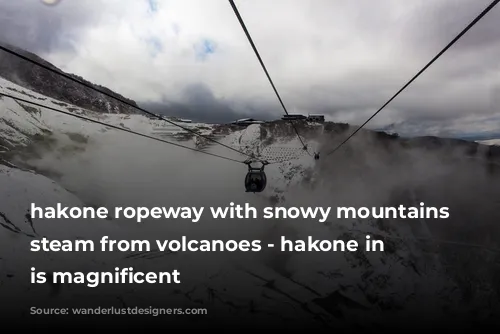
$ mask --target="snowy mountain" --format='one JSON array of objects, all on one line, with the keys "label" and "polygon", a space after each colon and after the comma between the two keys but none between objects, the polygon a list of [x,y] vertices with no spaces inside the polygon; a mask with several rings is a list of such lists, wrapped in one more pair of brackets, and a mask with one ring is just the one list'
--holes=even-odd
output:
[{"label": "snowy mountain", "polygon": [[[19,308],[11,307],[12,316],[17,317],[28,309],[35,297],[49,305],[72,303],[108,305],[119,302],[126,305],[183,304],[210,308],[212,313],[223,312],[245,316],[254,326],[260,321],[293,327],[296,321],[308,321],[311,327],[360,322],[375,326],[404,324],[406,317],[412,317],[417,308],[460,326],[460,315],[475,316],[476,320],[492,319],[499,314],[498,264],[500,203],[500,148],[470,142],[432,137],[404,139],[382,133],[362,131],[339,152],[316,160],[304,153],[291,125],[280,121],[241,127],[192,123],[182,123],[236,149],[257,155],[276,163],[267,166],[268,186],[262,194],[245,194],[243,183],[246,166],[139,137],[0,96],[0,288],[3,297],[20,301]],[[249,203],[255,207],[274,206],[392,206],[425,204],[450,207],[451,216],[449,220],[357,219],[331,219],[325,222],[282,219],[274,221],[206,220],[199,224],[148,221],[142,224],[127,221],[55,220],[32,219],[29,210],[31,202],[43,207],[60,203],[70,206],[226,206],[230,203]],[[53,239],[98,239],[105,234],[115,239],[178,238],[183,235],[200,239],[256,239],[278,243],[279,237],[364,240],[365,233],[385,241],[386,252],[283,253],[270,250],[257,254],[212,253],[208,254],[141,252],[84,253],[75,258],[74,254],[29,252],[28,241],[43,236]],[[137,114],[96,112],[49,96],[0,78],[0,92],[192,147],[243,161],[245,156],[197,137],[170,124]],[[183,288],[166,286],[160,290],[153,286],[106,286],[106,293],[78,286],[34,287],[29,283],[29,267],[33,266],[50,271],[97,271],[129,266],[156,271],[175,268],[183,273]],[[312,150],[327,153],[353,129],[348,124],[300,124],[298,129]]]},{"label": "snowy mountain", "polygon": [[[100,112],[104,110],[108,113],[120,113],[124,114],[135,113],[135,109],[116,100],[58,75],[11,54],[1,51],[0,54],[0,76],[12,82],[56,100],[58,100],[61,106],[66,106],[72,104],[82,108],[88,109]],[[64,72],[48,62],[34,54],[11,45],[5,47],[29,59],[31,59],[57,71],[63,73]],[[135,102],[120,95],[107,88],[92,83],[76,75],[64,73],[80,81],[136,106]]]},{"label": "snowy mountain", "polygon": [[500,146],[500,139],[490,139],[492,140],[479,141],[479,143],[487,145],[495,145]]}]

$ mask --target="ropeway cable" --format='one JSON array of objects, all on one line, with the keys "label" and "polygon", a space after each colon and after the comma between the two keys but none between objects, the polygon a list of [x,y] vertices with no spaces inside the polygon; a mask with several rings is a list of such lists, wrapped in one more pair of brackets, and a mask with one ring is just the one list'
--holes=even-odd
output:
[{"label": "ropeway cable", "polygon": [[404,90],[426,70],[439,58],[453,45],[469,30],[500,2],[500,0],[495,0],[485,9],[466,27],[442,50],[426,65],[410,80],[398,91],[381,107],[369,118],[350,135],[341,143],[334,149],[325,155],[329,155],[335,152],[339,149],[368,123],[372,119],[381,111],[391,102]]},{"label": "ropeway cable", "polygon": [[243,155],[245,155],[251,158],[255,158],[248,154],[230,147],[230,146],[217,141],[209,137],[203,135],[193,130],[178,124],[163,117],[155,114],[140,107],[111,94],[103,90],[97,88],[92,85],[85,82],[77,79],[72,76],[57,70],[56,69],[34,60],[21,54],[2,45],[0,45],[0,50],[1,50],[38,66],[44,69],[77,83],[102,94],[109,97],[114,99],[128,106],[150,115],[167,122],[193,134],[232,150]]},{"label": "ropeway cable", "polygon": [[[245,33],[247,38],[253,49],[267,77],[281,105],[287,116],[289,114],[273,82],[262,59],[258,51],[242,18],[233,0],[229,0],[229,1],[234,12],[237,17],[240,24]],[[311,155],[308,150],[306,145],[300,136],[299,133],[292,120],[290,120],[293,128],[302,145],[304,150],[310,155]]]},{"label": "ropeway cable", "polygon": [[144,134],[131,130],[103,122],[94,119],[79,115],[66,111],[51,107],[10,95],[6,94],[0,92],[0,96],[11,98],[17,101],[19,101],[33,105],[50,110],[67,115],[98,124],[115,129],[126,132],[143,137],[175,146],[193,151],[202,153],[223,159],[239,163],[245,163],[234,159],[215,154],[208,152],[199,150],[186,146],[155,137]]}]

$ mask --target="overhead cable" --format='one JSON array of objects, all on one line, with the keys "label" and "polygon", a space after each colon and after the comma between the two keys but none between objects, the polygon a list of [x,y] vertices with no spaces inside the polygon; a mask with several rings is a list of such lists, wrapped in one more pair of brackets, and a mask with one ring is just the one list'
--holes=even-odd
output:
[{"label": "overhead cable", "polygon": [[98,92],[104,95],[114,99],[128,106],[150,115],[171,124],[191,133],[195,135],[220,145],[243,155],[251,157],[251,156],[243,152],[233,148],[228,145],[219,142],[211,138],[197,132],[187,127],[182,126],[159,115],[155,114],[129,102],[105,91],[97,88],[90,84],[80,80],[70,75],[37,61],[23,55],[19,53],[4,46],[0,45],[0,50],[1,50],[38,66],[44,69],[70,80],[88,88]]},{"label": "overhead cable", "polygon": [[59,109],[44,105],[31,101],[0,92],[0,96],[11,98],[17,101],[19,101],[33,105],[77,118],[98,124],[115,129],[126,132],[143,137],[175,146],[193,151],[202,153],[223,159],[239,163],[244,163],[238,160],[226,157],[208,152],[199,150],[186,146],[159,138],[140,133],[126,128],[113,125],[80,115]]},{"label": "overhead cable", "polygon": [[[247,37],[267,77],[286,115],[289,115],[288,111],[283,102],[281,97],[278,92],[261,57],[259,53],[241,16],[233,0],[229,0],[229,1],[234,12],[237,17],[240,24]],[[302,139],[299,134],[299,133],[292,120],[290,120],[294,130],[295,130],[296,134],[307,153],[310,154],[307,149],[307,146]]]},{"label": "overhead cable", "polygon": [[454,44],[469,30],[485,16],[492,9],[500,2],[500,0],[495,0],[485,9],[466,27],[425,66],[383,105],[370,117],[350,135],[341,143],[334,149],[325,155],[329,155],[335,152],[343,146],[350,139],[358,132],[372,119],[381,111],[391,102],[404,90],[415,80],[424,72]]}]

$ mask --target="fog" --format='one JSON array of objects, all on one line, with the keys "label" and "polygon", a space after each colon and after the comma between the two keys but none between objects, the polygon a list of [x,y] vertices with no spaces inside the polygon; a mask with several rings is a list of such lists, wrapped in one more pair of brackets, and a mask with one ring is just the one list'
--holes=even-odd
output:
[{"label": "fog", "polygon": [[[54,147],[38,151],[40,158],[28,162],[39,170],[55,172],[60,175],[57,182],[77,195],[88,205],[112,207],[165,206],[206,207],[205,212],[200,222],[149,219],[139,224],[132,220],[92,221],[93,226],[106,225],[110,239],[149,240],[154,248],[155,240],[180,240],[181,236],[197,240],[263,240],[262,244],[273,243],[277,246],[259,253],[230,252],[158,254],[155,250],[148,254],[113,253],[89,255],[94,259],[90,264],[82,254],[77,261],[69,256],[64,268],[59,262],[59,270],[68,268],[109,271],[116,266],[133,266],[136,271],[166,271],[176,269],[181,272],[182,291],[205,284],[220,292],[217,284],[236,289],[226,298],[244,298],[246,291],[255,285],[245,271],[258,272],[266,277],[290,277],[325,293],[344,283],[364,282],[364,274],[371,268],[390,275],[392,288],[402,296],[424,290],[422,302],[442,289],[447,279],[439,266],[446,266],[448,275],[461,284],[458,294],[472,282],[486,281],[497,289],[494,261],[498,254],[490,250],[498,247],[498,236],[500,177],[498,169],[486,167],[487,147],[481,146],[472,157],[464,155],[469,148],[440,141],[439,147],[433,149],[430,140],[417,144],[413,141],[394,140],[362,131],[333,155],[323,154],[319,161],[311,163],[312,157],[304,156],[286,163],[267,166],[268,186],[261,194],[244,193],[246,166],[119,132],[110,130],[91,136],[86,143],[77,144],[81,149],[68,149],[76,144],[66,136],[60,134]],[[366,253],[371,265],[353,266],[358,255],[338,252],[279,253],[279,238],[283,236],[290,240],[313,238],[324,240],[355,239],[362,245],[365,233],[383,239],[390,249],[385,253]],[[227,207],[231,202],[243,205],[247,203],[259,210],[274,203],[270,197],[277,197],[281,201],[276,205],[288,207],[332,207],[332,214],[327,222],[321,223],[316,219],[281,219],[277,220],[253,219],[212,219],[208,207]],[[429,219],[425,221],[389,219],[383,221],[343,219],[335,219],[336,206],[372,207],[387,206],[417,206],[422,200],[427,206],[450,207],[450,219]],[[320,143],[319,151],[327,153],[351,131],[320,135],[313,131],[306,136]],[[133,291],[149,292],[147,301],[160,300],[179,287],[166,285],[160,294],[153,286],[135,286]],[[283,193],[274,191],[284,187],[283,179],[295,166],[304,169]],[[236,153],[217,145],[210,148],[211,152],[242,160]],[[331,281],[318,272],[341,271],[341,277]],[[108,295],[115,291],[122,296],[127,293],[119,286],[106,287]],[[425,254],[424,250],[434,245],[437,258]],[[103,236],[102,229],[96,228],[93,234],[96,242]],[[419,274],[405,267],[405,261],[412,262]],[[393,257],[391,247],[395,247],[402,258]],[[141,299],[139,294],[126,296],[135,302]],[[407,284],[415,284],[418,288],[408,289]],[[378,298],[390,298],[382,293]],[[191,145],[191,140],[180,144]],[[429,240],[422,243],[417,238]],[[379,258],[389,262],[384,265]],[[375,285],[370,290],[379,291]]]},{"label": "fog", "polygon": [[[256,208],[267,204],[265,195],[261,196],[244,192],[244,180],[247,170],[246,165],[219,159],[208,155],[191,151],[116,131],[109,131],[90,138],[88,143],[84,145],[85,151],[66,154],[61,159],[61,149],[75,144],[61,134],[55,148],[50,151],[43,150],[42,158],[29,161],[31,165],[41,170],[55,172],[61,176],[57,182],[76,194],[88,205],[105,206],[112,212],[114,207],[154,207],[158,206],[173,207],[205,207],[205,213],[202,220],[196,224],[186,220],[177,221],[148,219],[139,224],[132,220],[123,219],[111,221],[116,227],[114,238],[135,239],[143,238],[152,240],[175,239],[184,235],[194,239],[258,239],[266,228],[265,224],[249,220],[212,220],[208,207],[226,207],[232,202],[239,204],[248,203]],[[244,157],[223,147],[211,148],[214,153],[244,161]],[[218,258],[222,263],[227,255],[214,253],[211,255],[204,254],[204,258]],[[192,147],[192,141],[179,143]]]},{"label": "fog", "polygon": [[[414,147],[405,147],[397,141],[386,142],[368,132],[361,132],[340,150],[329,156],[323,155],[313,169],[315,181],[290,187],[285,194],[284,206],[333,206],[377,206],[405,204],[409,199],[396,195],[411,189],[416,195],[414,203],[424,202],[429,206],[448,206],[452,207],[450,219],[444,222],[432,222],[438,226],[469,223],[470,218],[486,215],[492,219],[498,218],[496,211],[498,203],[493,199],[498,190],[499,176],[490,172],[485,164],[487,147],[482,145],[472,158],[465,156],[467,149],[457,145],[430,150],[421,145]],[[214,207],[248,203],[259,208],[271,205],[270,197],[275,195],[272,180],[282,178],[277,165],[269,165],[266,170],[270,179],[266,191],[260,194],[244,193],[245,165],[190,151],[115,131],[109,131],[91,138],[84,151],[60,159],[55,157],[58,151],[44,153],[42,159],[30,162],[40,168],[53,170],[62,175],[60,183],[78,194],[83,201],[90,204],[109,207],[118,206],[174,206]],[[166,235],[187,233],[212,238],[232,237],[245,238],[255,237],[269,228],[270,223],[257,220],[221,220],[211,221],[205,214],[203,220],[195,226],[192,222],[147,221],[139,226],[130,221],[116,223],[125,225],[151,235]],[[318,138],[322,143],[321,152],[327,152],[336,146],[348,133]],[[210,152],[241,160],[245,158],[221,146],[215,145],[210,148]],[[314,224],[295,223],[296,227],[307,232],[309,228],[324,228]],[[468,219],[453,212],[463,207],[464,201],[470,214]],[[307,157],[290,161],[294,165],[301,166]],[[66,145],[61,138],[59,145]],[[474,224],[484,225],[485,221]]]}]

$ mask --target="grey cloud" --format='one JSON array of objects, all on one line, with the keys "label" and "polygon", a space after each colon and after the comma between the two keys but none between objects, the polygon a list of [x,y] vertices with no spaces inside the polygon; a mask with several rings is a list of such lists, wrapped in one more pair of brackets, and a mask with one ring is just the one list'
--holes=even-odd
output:
[{"label": "grey cloud", "polygon": [[[337,119],[360,124],[383,104],[482,10],[489,4],[489,0],[439,0],[418,2],[393,0],[319,1],[288,1],[258,1],[237,3],[284,101],[290,112],[323,113]],[[500,68],[500,36],[497,25],[500,20],[500,7],[494,9],[381,113],[368,125],[376,128],[398,123],[402,129],[412,129],[416,132],[436,127],[446,133],[446,123],[476,115],[478,122],[484,122],[485,116],[499,114]],[[255,92],[243,89],[231,97],[214,96],[217,87],[208,85],[209,80],[197,77],[197,71],[187,66],[171,75],[173,80],[191,70],[177,92],[166,91],[153,80],[146,84],[135,73],[133,82],[137,87],[137,103],[157,111],[195,120],[214,122],[226,122],[243,117],[266,119],[279,118],[283,112],[261,69],[255,66],[254,76],[244,79],[268,94],[258,99]],[[62,1],[58,6],[48,7],[30,0],[12,1],[0,0],[0,37],[34,52],[55,53],[71,48],[71,35],[78,42],[78,36],[103,21],[105,15],[119,15],[122,10],[116,1]],[[237,52],[230,55],[246,62],[226,70],[238,72],[240,66],[248,66],[247,61],[257,62],[245,39],[238,45],[228,38],[217,40],[217,36],[207,36],[215,39],[222,53],[246,45],[245,55]],[[119,83],[127,74],[104,74],[101,70],[94,78],[110,77],[108,83]],[[162,100],[151,101],[151,94],[147,94],[146,89],[161,92]],[[300,26],[303,35],[297,36],[290,32],[290,28]],[[366,65],[356,57],[356,52],[368,57]],[[220,21],[229,21],[229,11],[220,15]],[[152,77],[154,68],[145,67],[146,76]],[[323,71],[333,74],[330,78],[321,75]],[[212,62],[208,61],[202,66],[211,66]],[[148,63],[138,61],[138,67]],[[345,52],[352,46],[352,54]],[[141,99],[142,92],[149,97]]]},{"label": "grey cloud", "polygon": [[45,5],[41,0],[0,0],[0,40],[36,53],[43,53],[70,47],[66,40],[72,36],[77,36],[79,32],[89,27],[99,15],[100,0],[92,2],[88,0],[68,1],[62,1],[58,4],[54,6]]},{"label": "grey cloud", "polygon": [[241,104],[241,101],[237,102],[225,101],[215,98],[210,88],[203,84],[198,83],[185,87],[183,100],[180,102],[166,100],[159,103],[146,102],[141,104],[146,110],[165,115],[191,119],[194,121],[213,123],[228,123],[241,118],[249,117],[261,120],[269,120],[274,118],[269,113],[269,107],[248,102]]},{"label": "grey cloud", "polygon": [[[414,29],[411,41],[416,46],[422,46],[428,49],[438,49],[443,47],[448,43],[476,17],[481,12],[492,2],[489,0],[483,0],[473,1],[465,0],[447,1],[439,0],[434,2],[433,7],[428,8],[425,12],[425,18],[421,17],[417,17],[410,24],[419,29]],[[486,16],[464,35],[462,39],[454,46],[455,50],[464,52],[472,48],[486,48],[490,46],[500,44],[500,37],[497,29],[500,16],[500,8],[493,8]]]}]

